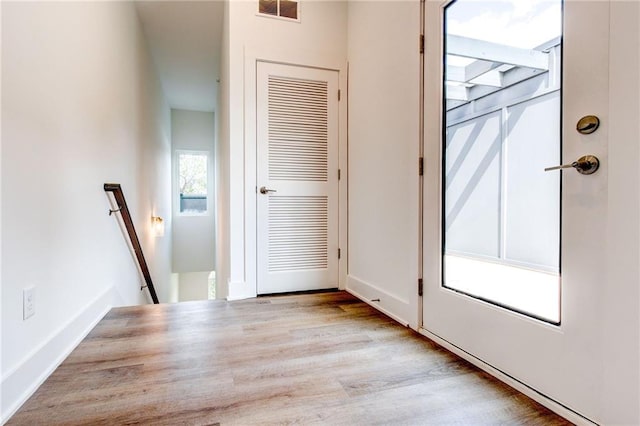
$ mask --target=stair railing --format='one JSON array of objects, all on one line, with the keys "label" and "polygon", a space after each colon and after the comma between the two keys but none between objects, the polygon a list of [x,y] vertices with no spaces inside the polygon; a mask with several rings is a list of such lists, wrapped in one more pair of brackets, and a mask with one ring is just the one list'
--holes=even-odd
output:
[{"label": "stair railing", "polygon": [[143,276],[148,290],[154,304],[158,304],[159,302],[142,249],[123,193],[120,184],[114,183],[104,183],[104,191],[112,193],[118,209],[109,209],[109,215],[119,212],[121,215],[131,243],[137,259],[138,265]]}]

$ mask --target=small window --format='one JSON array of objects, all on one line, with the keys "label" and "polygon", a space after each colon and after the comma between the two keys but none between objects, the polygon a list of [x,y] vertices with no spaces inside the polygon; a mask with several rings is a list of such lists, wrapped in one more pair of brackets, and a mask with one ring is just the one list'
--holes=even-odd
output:
[{"label": "small window", "polygon": [[183,214],[206,214],[208,207],[207,197],[208,193],[208,154],[199,152],[178,152],[178,180],[179,202],[179,212]]},{"label": "small window", "polygon": [[289,19],[298,20],[299,14],[299,2],[290,0],[259,0],[259,13],[276,17],[280,17]]}]

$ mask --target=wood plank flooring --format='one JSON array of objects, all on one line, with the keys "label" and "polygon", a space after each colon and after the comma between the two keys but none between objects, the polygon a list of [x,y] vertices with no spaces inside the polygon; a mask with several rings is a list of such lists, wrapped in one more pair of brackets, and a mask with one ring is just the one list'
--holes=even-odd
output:
[{"label": "wood plank flooring", "polygon": [[138,424],[175,425],[325,424],[330,425],[484,425],[507,424],[562,425],[570,423],[528,398],[407,328],[403,327],[345,292],[261,298],[232,302],[212,301],[116,308],[107,315],[25,404],[7,424],[12,425]]}]

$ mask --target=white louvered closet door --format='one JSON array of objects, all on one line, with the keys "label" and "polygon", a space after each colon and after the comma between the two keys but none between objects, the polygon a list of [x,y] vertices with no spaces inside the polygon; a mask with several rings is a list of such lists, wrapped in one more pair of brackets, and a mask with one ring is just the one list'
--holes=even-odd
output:
[{"label": "white louvered closet door", "polygon": [[[257,293],[262,294],[334,288],[338,288],[338,72],[270,63],[258,62],[257,71],[257,237]],[[272,191],[264,193],[261,188]]]}]

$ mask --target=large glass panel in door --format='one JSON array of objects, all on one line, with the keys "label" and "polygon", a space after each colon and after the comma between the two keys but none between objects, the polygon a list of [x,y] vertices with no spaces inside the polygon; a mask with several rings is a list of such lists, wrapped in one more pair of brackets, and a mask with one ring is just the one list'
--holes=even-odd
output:
[{"label": "large glass panel in door", "polygon": [[562,1],[494,1],[456,0],[445,8],[444,88],[443,159],[443,287],[552,323],[560,323],[561,278],[560,273],[560,173],[546,173],[545,167],[561,164],[561,61]]}]

